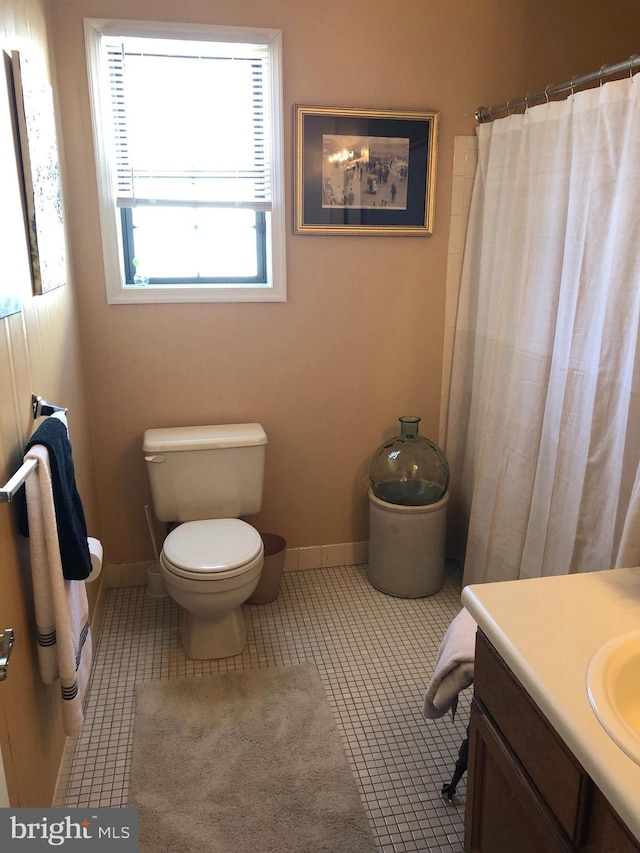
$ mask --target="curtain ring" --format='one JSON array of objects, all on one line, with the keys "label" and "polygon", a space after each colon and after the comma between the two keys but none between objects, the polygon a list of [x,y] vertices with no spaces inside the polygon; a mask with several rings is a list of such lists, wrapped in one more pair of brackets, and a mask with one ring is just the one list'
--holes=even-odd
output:
[{"label": "curtain ring", "polygon": [[603,83],[603,78],[605,70],[607,66],[606,65],[602,65],[599,70],[598,74],[599,78],[599,86],[602,87]]},{"label": "curtain ring", "polygon": [[526,93],[524,99],[525,115],[528,110],[529,106],[529,101],[530,93]]},{"label": "curtain ring", "polygon": [[640,57],[640,56],[636,54],[632,54],[629,59],[629,74],[630,80],[633,76],[633,68],[634,64]]},{"label": "curtain ring", "polygon": [[545,88],[544,93],[546,100],[547,106],[550,102],[549,97],[549,91],[552,87],[553,84],[548,84]]}]

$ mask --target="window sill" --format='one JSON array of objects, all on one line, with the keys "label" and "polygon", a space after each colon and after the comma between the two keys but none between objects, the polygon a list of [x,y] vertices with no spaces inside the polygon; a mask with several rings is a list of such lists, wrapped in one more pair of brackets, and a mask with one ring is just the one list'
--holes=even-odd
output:
[{"label": "window sill", "polygon": [[195,286],[187,285],[129,285],[113,289],[108,295],[108,304],[201,303],[286,302],[286,293],[283,287],[278,288],[268,285],[260,287],[251,286],[243,287],[233,287],[222,285]]}]

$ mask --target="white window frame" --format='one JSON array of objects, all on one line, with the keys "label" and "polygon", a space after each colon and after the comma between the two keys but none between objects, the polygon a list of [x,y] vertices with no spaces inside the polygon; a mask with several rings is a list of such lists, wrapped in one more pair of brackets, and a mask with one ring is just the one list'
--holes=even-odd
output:
[{"label": "white window frame", "polygon": [[[91,107],[104,268],[108,304],[235,302],[286,302],[284,155],[283,134],[282,57],[282,35],[280,30],[219,26],[86,18],[84,22],[86,56]],[[242,286],[222,283],[153,285],[131,285],[126,283],[122,247],[120,212],[116,205],[112,169],[108,153],[110,103],[106,102],[103,83],[107,75],[101,42],[102,35],[229,41],[269,45],[271,92],[271,122],[273,141],[271,166],[272,200],[271,227],[267,229],[267,284]]]}]

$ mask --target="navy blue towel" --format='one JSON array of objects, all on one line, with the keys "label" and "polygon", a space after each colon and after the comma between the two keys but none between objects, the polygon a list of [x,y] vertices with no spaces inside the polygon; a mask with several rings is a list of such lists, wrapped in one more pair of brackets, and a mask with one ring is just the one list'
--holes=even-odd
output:
[{"label": "navy blue towel", "polygon": [[[66,426],[56,416],[43,421],[26,444],[25,453],[34,445],[42,445],[47,448],[49,455],[56,520],[63,574],[66,580],[85,580],[91,572],[91,560],[87,538],[87,530],[83,507],[76,485],[71,447]],[[28,523],[26,507],[26,501],[22,500],[20,524],[22,534],[28,537]]]}]

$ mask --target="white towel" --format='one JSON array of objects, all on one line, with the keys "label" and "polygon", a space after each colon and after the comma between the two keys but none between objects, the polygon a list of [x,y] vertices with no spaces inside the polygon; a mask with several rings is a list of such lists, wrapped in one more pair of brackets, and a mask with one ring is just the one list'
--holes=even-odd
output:
[{"label": "white towel", "polygon": [[67,429],[67,432],[69,432],[68,420],[65,411],[59,411],[57,412],[53,412],[50,417],[55,418],[59,420],[64,424]]},{"label": "white towel", "polygon": [[41,445],[34,445],[28,451],[24,459],[37,459],[38,467],[27,479],[25,484],[30,537],[29,537],[40,670],[43,681],[49,684],[60,678],[64,731],[69,735],[79,734],[83,726],[84,718],[82,705],[90,671],[92,650],[87,597],[84,582],[64,580],[57,531],[48,450]]},{"label": "white towel", "polygon": [[425,694],[423,709],[423,715],[428,719],[442,718],[450,708],[453,716],[456,710],[459,692],[473,683],[475,652],[475,643],[477,624],[466,609],[462,609],[449,626],[440,644],[432,677]]}]

